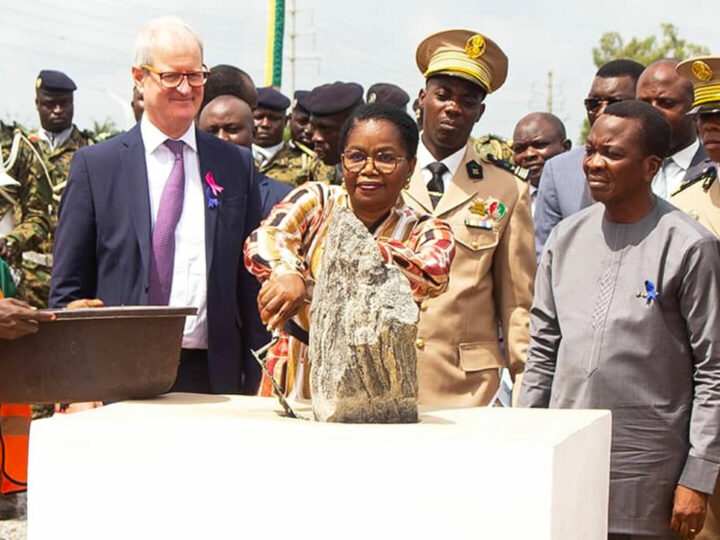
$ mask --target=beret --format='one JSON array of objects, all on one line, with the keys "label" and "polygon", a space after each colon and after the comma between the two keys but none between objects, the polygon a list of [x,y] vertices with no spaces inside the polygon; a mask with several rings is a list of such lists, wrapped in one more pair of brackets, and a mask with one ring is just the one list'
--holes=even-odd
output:
[{"label": "beret", "polygon": [[366,98],[367,103],[385,103],[394,105],[400,108],[405,109],[410,99],[408,94],[398,86],[390,83],[377,83],[369,87]]},{"label": "beret", "polygon": [[257,89],[258,97],[258,107],[275,110],[285,111],[290,105],[290,99],[271,86],[259,88]]},{"label": "beret", "polygon": [[314,88],[310,93],[306,102],[308,111],[313,115],[324,116],[332,115],[353,108],[362,103],[363,95],[363,87],[356,83],[347,83],[339,82],[324,84]]},{"label": "beret", "polygon": [[38,75],[36,82],[36,89],[52,92],[70,92],[74,91],[78,88],[73,81],[65,74],[59,71],[53,70],[42,70]]},{"label": "beret", "polygon": [[309,112],[307,108],[307,99],[310,94],[310,91],[304,90],[298,90],[294,92],[294,97],[292,105],[293,109],[298,109],[304,112]]}]

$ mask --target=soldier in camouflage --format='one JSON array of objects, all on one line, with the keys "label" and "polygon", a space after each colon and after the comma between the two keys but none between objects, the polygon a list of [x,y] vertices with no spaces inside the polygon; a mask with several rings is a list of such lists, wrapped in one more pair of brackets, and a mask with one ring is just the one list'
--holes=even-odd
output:
[{"label": "soldier in camouflage", "polygon": [[343,179],[339,144],[340,132],[345,121],[357,106],[363,104],[363,89],[361,85],[354,83],[335,82],[318,86],[312,90],[306,101],[307,108],[311,114],[310,120],[313,131],[313,149],[316,155],[310,165],[310,180],[323,182],[338,185],[342,183]]},{"label": "soldier in camouflage", "polygon": [[[2,160],[0,183],[0,257],[6,259],[19,275],[23,252],[38,250],[47,241],[51,226],[49,218],[48,204],[51,194],[50,177],[37,149],[29,141],[19,126],[9,126],[0,122],[0,152]],[[36,304],[35,307],[45,307],[45,304]]]},{"label": "soldier in camouflage", "polygon": [[[308,181],[310,174],[310,163],[315,154],[302,143],[291,140],[286,143],[283,139],[285,127],[290,121],[292,131],[293,120],[297,115],[286,116],[286,111],[290,104],[290,100],[272,87],[258,88],[258,105],[253,112],[255,123],[255,139],[252,147],[255,160],[260,172],[269,177],[288,184],[294,187]],[[300,136],[306,131],[302,130]]]},{"label": "soldier in camouflage", "polygon": [[94,142],[88,133],[80,131],[72,122],[74,109],[73,104],[73,95],[76,85],[67,75],[58,71],[42,70],[36,81],[36,103],[41,125],[37,132],[31,133],[28,138],[39,150],[50,177],[50,190],[46,199],[46,207],[47,217],[50,223],[49,233],[39,245],[31,250],[25,250],[22,255],[22,269],[19,287],[20,294],[32,305],[39,307],[46,307],[52,263],[52,238],[57,225],[59,203],[65,187],[71,159],[75,151]]}]

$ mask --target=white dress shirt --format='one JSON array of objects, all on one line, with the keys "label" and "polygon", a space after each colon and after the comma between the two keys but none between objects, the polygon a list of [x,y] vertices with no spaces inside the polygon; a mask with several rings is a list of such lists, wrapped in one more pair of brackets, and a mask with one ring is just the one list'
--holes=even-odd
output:
[{"label": "white dress shirt", "polygon": [[[467,144],[459,150],[439,162],[446,166],[447,170],[442,177],[445,193],[448,188],[448,184],[455,174],[461,163],[467,148]],[[417,165],[420,169],[426,184],[432,179],[432,172],[427,168],[431,164],[437,162],[435,158],[425,146],[421,138],[417,152]]]},{"label": "white dress shirt", "polygon": [[531,213],[534,218],[535,213],[536,203],[538,191],[538,187],[537,187],[533,185],[528,181],[529,192],[531,200]]},{"label": "white dress shirt", "polygon": [[[198,309],[197,317],[186,317],[182,344],[182,348],[199,349],[207,349],[207,278],[205,240],[205,206],[197,149],[195,128],[194,123],[178,140],[185,142],[183,153],[185,178],[184,202],[181,216],[175,231],[175,251],[171,291],[169,301],[169,306],[192,306]],[[172,169],[175,159],[173,152],[164,144],[168,137],[155,126],[143,115],[140,128],[145,151],[151,214],[151,226],[154,228],[164,187]]]},{"label": "white dress shirt", "polygon": [[683,183],[686,173],[690,166],[691,162],[699,147],[699,141],[696,139],[693,143],[665,159],[662,166],[652,181],[652,189],[655,194],[663,199],[667,200],[674,191]]},{"label": "white dress shirt", "polygon": [[274,158],[277,153],[283,148],[284,142],[282,141],[276,145],[268,147],[262,147],[253,143],[252,146],[252,151],[254,159],[259,167],[263,167]]},{"label": "white dress shirt", "polygon": [[38,135],[40,139],[47,143],[51,151],[52,152],[61,147],[69,138],[72,132],[73,126],[71,126],[62,131],[57,133],[49,132],[40,127],[38,130]]}]

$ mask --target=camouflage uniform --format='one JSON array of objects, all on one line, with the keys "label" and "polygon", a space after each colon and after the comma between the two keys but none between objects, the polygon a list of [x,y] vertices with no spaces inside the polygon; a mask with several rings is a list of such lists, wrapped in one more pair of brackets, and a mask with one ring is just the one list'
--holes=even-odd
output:
[{"label": "camouflage uniform", "polygon": [[[0,142],[3,163],[8,165],[7,174],[19,182],[20,186],[6,186],[0,189],[0,220],[11,211],[14,222],[14,228],[6,237],[7,245],[10,253],[9,262],[16,270],[20,269],[22,252],[40,249],[50,234],[50,224],[48,210],[48,202],[51,196],[50,180],[46,168],[40,158],[40,153],[25,137],[18,126],[9,127],[0,122]],[[15,141],[17,152],[13,159],[11,150]]]},{"label": "camouflage uniform", "polygon": [[49,229],[48,233],[40,244],[24,250],[22,257],[21,279],[19,287],[20,295],[32,305],[39,307],[46,307],[49,293],[49,284],[52,265],[52,245],[53,237],[57,224],[59,203],[66,184],[71,159],[75,151],[94,142],[87,132],[81,132],[74,125],[70,137],[62,146],[51,151],[45,141],[41,140],[37,133],[33,133],[28,137],[39,150],[47,167],[50,177],[50,190],[46,194],[47,219],[49,220]]},{"label": "camouflage uniform", "polygon": [[[10,211],[16,225],[6,237],[10,254],[9,262],[17,269],[21,269],[22,253],[39,249],[46,241],[50,233],[49,209],[48,202],[51,198],[50,178],[41,160],[39,151],[32,145],[17,126],[5,126],[0,121],[0,153],[4,165],[11,159],[11,150],[15,139],[17,146],[17,153],[7,172],[11,177],[20,182],[19,186],[4,187],[0,188],[5,194],[0,193],[0,220]],[[52,416],[53,405],[31,405],[33,419]],[[24,298],[37,307],[45,307],[46,302],[39,303],[28,298]],[[9,199],[13,199],[14,203],[10,203]],[[19,295],[22,298],[22,290]]]},{"label": "camouflage uniform", "polygon": [[497,135],[490,134],[475,138],[470,138],[475,150],[484,158],[489,154],[496,158],[510,163],[514,163],[514,155],[511,143]]},{"label": "camouflage uniform", "polygon": [[338,185],[342,185],[342,175],[340,171],[340,165],[334,166],[327,165],[315,156],[311,161],[309,168],[309,181],[321,182],[327,184]]},{"label": "camouflage uniform", "polygon": [[259,169],[260,172],[271,178],[290,185],[294,187],[307,182],[310,175],[310,165],[314,156],[313,152],[306,147],[302,145],[294,143],[291,144],[286,142],[283,146],[271,160]]}]

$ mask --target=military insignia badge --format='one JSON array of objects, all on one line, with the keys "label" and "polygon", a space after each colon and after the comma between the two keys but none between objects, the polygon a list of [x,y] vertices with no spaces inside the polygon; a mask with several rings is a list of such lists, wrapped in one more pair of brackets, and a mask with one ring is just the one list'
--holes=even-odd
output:
[{"label": "military insignia badge", "polygon": [[374,92],[372,92],[368,97],[367,103],[372,103],[376,102],[377,98],[377,94]]},{"label": "military insignia badge", "polygon": [[481,165],[474,160],[472,160],[466,164],[467,172],[470,179],[478,180],[483,179],[483,170]]},{"label": "military insignia badge", "polygon": [[491,219],[495,222],[498,222],[502,220],[506,213],[506,206],[501,202],[492,198],[486,200],[478,198],[474,198],[471,202],[469,209],[471,213],[479,216],[484,219]]},{"label": "military insignia badge", "polygon": [[694,76],[699,80],[706,82],[712,80],[714,76],[714,72],[710,66],[706,63],[700,60],[699,60],[692,63],[691,71]]},{"label": "military insignia badge", "polygon": [[493,226],[492,221],[479,219],[468,218],[464,220],[464,224],[469,228],[478,228],[486,230],[492,230]]},{"label": "military insignia badge", "polygon": [[42,82],[43,82],[41,77],[38,77],[36,80],[36,88],[40,88],[42,86]]},{"label": "military insignia badge", "polygon": [[484,39],[480,34],[475,34],[466,41],[465,48],[467,54],[471,59],[475,59],[483,55],[486,48],[486,44]]}]

